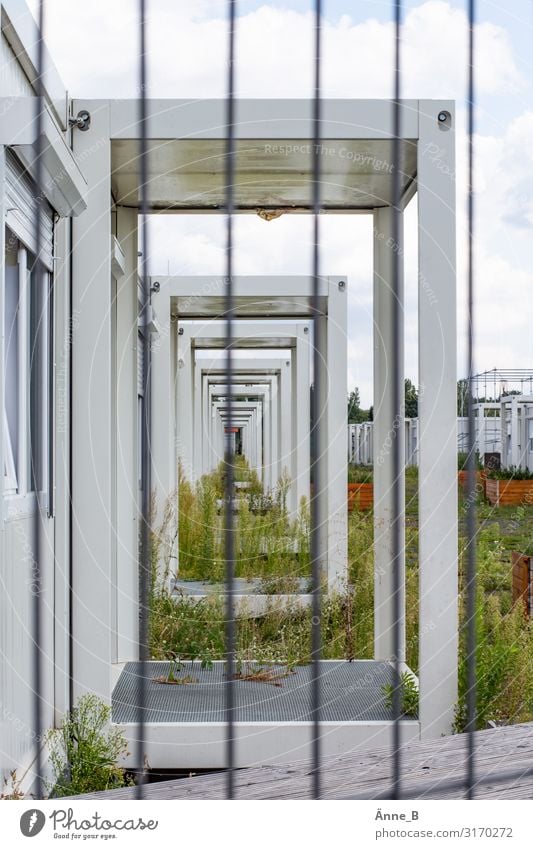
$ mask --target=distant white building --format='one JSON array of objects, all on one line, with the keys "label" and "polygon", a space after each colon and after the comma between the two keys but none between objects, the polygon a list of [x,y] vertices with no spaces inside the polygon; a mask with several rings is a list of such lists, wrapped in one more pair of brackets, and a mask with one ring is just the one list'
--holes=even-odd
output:
[{"label": "distant white building", "polygon": [[[496,402],[474,404],[475,428],[475,450],[483,461],[485,454],[502,454],[502,462],[508,464],[508,455],[504,455],[502,444],[500,407],[507,409],[509,405],[502,401],[502,405]],[[373,421],[348,425],[348,461],[354,464],[369,465],[373,463]],[[405,459],[407,465],[418,465],[419,420],[406,418],[404,422],[405,440]],[[457,451],[462,454],[468,452],[468,417],[457,417]],[[508,444],[511,445],[511,421],[515,420],[509,411],[507,412]]]}]

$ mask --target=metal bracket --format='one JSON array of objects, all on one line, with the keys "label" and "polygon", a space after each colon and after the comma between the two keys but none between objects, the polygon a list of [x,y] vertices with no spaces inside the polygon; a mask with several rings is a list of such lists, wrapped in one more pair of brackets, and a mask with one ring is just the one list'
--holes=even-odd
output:
[{"label": "metal bracket", "polygon": [[91,117],[90,113],[86,110],[80,110],[76,117],[69,118],[69,126],[75,127],[81,131],[87,131],[90,127],[91,121]]}]

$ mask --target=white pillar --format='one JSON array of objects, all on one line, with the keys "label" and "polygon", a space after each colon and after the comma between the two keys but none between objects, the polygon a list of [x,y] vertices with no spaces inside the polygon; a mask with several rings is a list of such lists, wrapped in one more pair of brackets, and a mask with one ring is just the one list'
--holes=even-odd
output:
[{"label": "white pillar", "polygon": [[175,439],[176,343],[176,321],[171,315],[171,304],[168,292],[168,278],[153,278],[160,283],[160,292],[152,292],[152,304],[155,311],[159,328],[158,336],[152,338],[152,405],[153,409],[152,422],[152,480],[159,514],[161,514],[165,500],[177,489],[177,465]]},{"label": "white pillar", "polygon": [[482,405],[475,405],[474,408],[475,441],[475,451],[482,457],[482,442],[484,439],[484,432],[482,414]]},{"label": "white pillar", "polygon": [[211,437],[212,419],[213,412],[208,402],[208,383],[204,376],[202,383],[202,420],[203,424],[202,429],[202,469],[204,474],[209,473],[212,469],[212,446],[210,442]]},{"label": "white pillar", "polygon": [[[403,326],[403,215],[400,219],[399,245],[393,245],[393,211],[391,207],[374,209],[374,413],[373,430],[374,504],[374,650],[376,659],[389,660],[395,657],[394,634],[393,514],[393,466],[392,459],[393,443],[398,440],[400,448],[400,557],[399,562],[400,608],[401,612],[399,658],[402,662],[405,658],[405,563],[404,476],[405,449],[403,415],[404,357]],[[395,297],[393,293],[393,263],[397,253],[399,257],[399,289],[401,320],[399,350],[394,348],[392,316]],[[402,406],[400,411],[393,407],[393,369],[399,362]]]},{"label": "white pillar", "polygon": [[318,561],[322,585],[329,584],[329,571],[328,567],[329,547],[328,463],[328,417],[329,395],[330,390],[327,357],[327,315],[319,315],[314,318],[314,344],[318,351],[318,369],[314,377],[314,385],[313,390],[316,395],[316,408],[318,417],[318,421],[312,421],[312,438],[315,444],[316,465],[313,474],[313,498],[316,502],[316,512]]},{"label": "white pillar", "polygon": [[216,468],[223,459],[225,450],[224,427],[224,423],[216,406],[213,406],[210,418],[211,423],[210,438],[211,452],[210,471]]},{"label": "white pillar", "polygon": [[266,492],[272,488],[272,468],[271,421],[270,421],[272,406],[270,400],[269,392],[264,393],[262,405],[262,455],[263,485]]},{"label": "white pillar", "polygon": [[[292,416],[293,412],[291,401],[292,385],[291,377],[292,373],[291,364],[291,360],[288,359],[283,361],[280,374],[280,402],[278,406],[278,415],[280,438],[280,476],[286,472],[291,475],[291,467]],[[298,511],[298,506],[296,495],[291,499],[291,493],[289,493],[289,506],[292,511]],[[291,486],[291,492],[295,492],[295,488]],[[292,357],[295,352],[290,353]]]},{"label": "white pillar", "polygon": [[117,279],[116,318],[116,387],[117,409],[116,496],[117,500],[116,591],[114,602],[116,606],[116,658],[118,662],[135,659],[137,651],[138,627],[138,556],[139,537],[138,518],[140,506],[138,483],[137,361],[138,329],[138,270],[137,209],[118,208],[117,213],[117,236],[124,258],[124,275]]},{"label": "white pillar", "polygon": [[347,574],[347,459],[346,452],[347,408],[347,286],[346,279],[330,279],[329,284],[325,359],[327,367],[328,391],[326,413],[327,435],[327,478],[328,566],[328,586],[330,590],[346,590]]},{"label": "white pillar", "polygon": [[510,443],[510,465],[514,467],[518,467],[520,460],[519,441],[519,430],[518,409],[518,405],[516,397],[512,397],[511,401],[510,416],[510,432],[511,436]]},{"label": "white pillar", "polygon": [[255,412],[256,444],[256,470],[259,478],[264,484],[264,476],[263,472],[264,468],[264,405],[262,402],[258,402]]},{"label": "white pillar", "polygon": [[193,403],[194,407],[193,422],[194,445],[193,446],[193,475],[195,479],[199,479],[204,472],[203,467],[203,445],[205,437],[205,429],[206,421],[204,417],[204,413],[202,401],[202,374],[194,353],[192,362],[194,387],[193,388]]},{"label": "white pillar", "polygon": [[176,421],[178,425],[176,442],[177,446],[178,460],[181,464],[186,480],[195,481],[193,437],[194,429],[194,402],[193,397],[194,379],[193,375],[194,367],[194,350],[191,345],[191,325],[178,324],[177,349],[178,362],[177,375],[177,398]]},{"label": "white pillar", "polygon": [[249,446],[249,429],[246,423],[245,425],[244,423],[242,431],[242,442],[243,446],[242,449],[244,456],[248,458],[250,449]]},{"label": "white pillar", "polygon": [[501,451],[501,464],[503,468],[507,468],[507,434],[506,413],[507,407],[504,401],[500,401],[500,415],[499,420]]},{"label": "white pillar", "polygon": [[[150,279],[150,285],[157,281],[160,285],[159,291],[152,291],[152,303],[159,329],[159,333],[151,338],[151,380],[152,400],[151,441],[152,489],[155,496],[156,514],[154,522],[156,528],[160,525],[166,508],[170,509],[177,519],[178,499],[178,471],[176,441],[176,378],[177,366],[176,321],[171,312],[171,301],[169,293],[169,279],[156,277]],[[163,578],[166,570],[171,569],[168,577],[177,572],[179,564],[179,547],[176,541],[172,542],[169,538],[168,544],[164,544],[159,565],[159,577]]]},{"label": "white pillar", "polygon": [[419,294],[419,512],[420,628],[420,718],[423,737],[437,737],[451,731],[457,697],[458,630],[457,521],[456,354],[455,184],[454,128],[438,122],[438,112],[443,109],[453,114],[453,105],[438,106],[434,101],[419,101],[418,187]]},{"label": "white pillar", "polygon": [[111,152],[109,140],[109,110],[105,105],[91,109],[91,127],[88,133],[74,132],[73,139],[75,156],[81,160],[88,185],[86,210],[73,220],[73,310],[78,319],[73,325],[72,436],[73,471],[72,504],[74,519],[72,531],[73,579],[73,604],[72,617],[74,685],[75,698],[87,690],[109,701],[112,652],[111,588],[113,584],[112,541],[112,480],[113,450],[111,364],[112,359],[111,182]]},{"label": "white pillar", "polygon": [[304,328],[299,328],[296,344],[292,351],[292,373],[291,377],[293,437],[292,442],[292,467],[291,471],[294,509],[298,509],[302,496],[309,500],[310,486],[310,415],[309,330],[305,331]]}]

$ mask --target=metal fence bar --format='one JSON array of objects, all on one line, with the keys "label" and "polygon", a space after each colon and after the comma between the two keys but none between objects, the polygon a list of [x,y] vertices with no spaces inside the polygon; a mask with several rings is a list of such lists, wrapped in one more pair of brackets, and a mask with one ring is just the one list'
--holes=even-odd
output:
[{"label": "metal fence bar", "polygon": [[320,760],[321,749],[320,732],[320,698],[321,694],[320,677],[321,633],[321,586],[323,578],[322,572],[320,535],[323,531],[320,525],[324,518],[320,509],[325,482],[322,477],[320,426],[321,372],[321,353],[324,349],[322,338],[324,329],[320,314],[319,288],[320,262],[319,250],[321,198],[320,183],[321,176],[320,149],[321,127],[321,30],[322,5],[321,0],[315,0],[314,47],[313,145],[312,178],[313,238],[312,269],[313,280],[312,297],[313,343],[313,390],[311,398],[311,417],[313,430],[311,442],[311,460],[312,480],[310,544],[312,579],[312,671],[311,694],[312,716],[312,797],[320,799],[321,789]]},{"label": "metal fence bar", "polygon": [[[401,608],[403,594],[401,565],[402,549],[401,523],[404,519],[402,512],[402,477],[400,438],[392,440],[393,491],[392,496],[392,544],[393,600],[393,641],[394,649],[392,706],[394,719],[392,742],[393,750],[393,774],[390,794],[392,799],[401,799],[401,727],[400,722],[402,709],[400,668],[401,624],[403,616]],[[400,177],[401,155],[400,147],[401,119],[401,30],[402,8],[401,0],[394,1],[394,81],[393,122],[392,227],[393,249],[392,284],[393,296],[392,329],[393,350],[396,354],[400,349],[402,311],[400,279],[400,261],[399,240],[401,221],[401,181]],[[394,419],[400,421],[403,404],[403,387],[401,377],[403,365],[395,355],[392,364],[392,403]]]},{"label": "metal fence bar", "polygon": [[468,744],[465,781],[467,799],[473,799],[475,794],[475,733],[477,716],[476,703],[477,692],[476,671],[476,543],[476,509],[475,504],[476,482],[475,459],[475,425],[473,392],[474,386],[474,268],[473,245],[474,219],[474,151],[473,147],[475,82],[474,77],[474,40],[475,0],[468,0],[468,75],[467,120],[468,157],[467,168],[467,211],[468,233],[467,264],[467,351],[468,399],[467,528],[467,575],[466,598],[467,612],[466,633],[467,649],[467,713],[466,732],[468,736]]},{"label": "metal fence bar", "polygon": [[137,759],[138,767],[136,797],[142,800],[144,793],[143,786],[145,782],[144,757],[147,688],[146,679],[148,672],[147,663],[149,640],[149,616],[151,568],[151,353],[150,330],[149,234],[148,221],[149,208],[148,187],[149,176],[148,165],[147,72],[146,16],[147,0],[139,0],[139,32],[140,38],[139,61],[139,113],[140,135],[139,149],[140,201],[140,219],[142,239],[142,254],[141,263],[143,344],[144,348],[142,381],[143,386],[141,441],[141,468],[142,484],[141,507],[141,533],[139,567],[139,591],[140,605],[138,650],[140,664],[137,682]]},{"label": "metal fence bar", "polygon": [[[42,627],[42,548],[41,544],[42,518],[42,507],[40,494],[41,484],[39,469],[42,465],[38,443],[34,436],[34,429],[42,420],[39,407],[40,363],[38,340],[33,340],[30,358],[30,425],[31,489],[35,497],[35,510],[33,528],[33,554],[31,579],[29,585],[32,596],[31,613],[32,645],[33,725],[35,748],[34,770],[35,774],[34,794],[39,800],[43,795],[42,760],[42,653],[41,649]],[[37,75],[35,83],[36,100],[35,105],[35,151],[36,155],[35,178],[36,189],[34,230],[36,252],[34,270],[34,284],[29,298],[34,299],[35,287],[42,285],[44,267],[41,258],[41,219],[44,197],[43,193],[42,138],[44,102],[44,25],[45,17],[44,0],[40,0],[38,10]],[[27,423],[22,422],[21,427],[27,427]]]},{"label": "metal fence bar", "polygon": [[[224,541],[226,568],[226,677],[225,685],[226,711],[227,799],[233,799],[235,791],[234,773],[235,765],[235,745],[234,734],[235,712],[235,663],[236,631],[234,605],[235,540],[233,507],[235,486],[234,447],[232,439],[226,439],[225,444],[225,508]],[[229,36],[226,117],[227,132],[226,143],[226,276],[225,305],[224,309],[226,321],[226,368],[229,390],[227,404],[227,425],[231,434],[233,418],[232,359],[234,308],[233,266],[233,224],[234,202],[235,150],[235,51],[236,0],[229,0],[228,13]]]},{"label": "metal fence bar", "polygon": [[[467,199],[468,244],[467,262],[468,472],[466,610],[467,685],[467,758],[464,778],[436,783],[440,793],[463,788],[468,799],[474,799],[476,786],[490,782],[510,782],[533,774],[533,767],[526,770],[506,770],[476,777],[475,761],[476,697],[476,507],[474,387],[474,236],[475,16],[475,0],[468,0]],[[311,505],[312,619],[312,796],[318,800],[321,795],[320,685],[322,564],[321,559],[320,497],[325,485],[321,463],[320,411],[322,368],[320,339],[324,331],[320,310],[320,250],[321,174],[320,151],[322,110],[321,101],[321,33],[322,1],[315,0],[312,191],[313,232],[311,309],[314,328],[311,463],[313,486]],[[149,639],[149,611],[151,547],[151,381],[148,162],[146,0],[139,0],[139,80],[140,134],[139,155],[141,232],[143,245],[141,264],[144,360],[143,377],[141,542],[139,563],[140,591],[139,643],[140,673],[138,677],[137,721],[138,771],[136,797],[143,799],[147,658]],[[233,419],[232,352],[235,312],[233,274],[235,191],[235,43],[237,0],[228,0],[229,45],[226,112],[226,285],[225,292],[227,399],[228,426],[231,432]],[[236,628],[234,604],[235,558],[234,500],[235,485],[234,448],[231,438],[225,444],[225,510],[224,537],[226,568],[226,692],[227,798],[235,798],[235,670]],[[401,534],[402,510],[400,441],[395,439],[392,446],[393,482],[392,550],[394,659],[392,780],[390,790],[377,794],[365,794],[349,798],[366,799],[402,798],[400,653],[401,637]],[[41,743],[42,719],[41,594],[42,590],[41,547],[42,518],[40,463],[32,441],[31,464],[31,485],[36,498],[31,589],[32,595],[31,628],[32,633],[33,725],[35,736],[35,796],[42,798],[42,762]],[[394,83],[392,157],[393,161],[392,190],[394,255],[392,281],[394,297],[392,323],[394,351],[400,348],[402,314],[400,279],[400,253],[398,249],[401,220],[401,48],[402,0],[393,0],[394,22]],[[42,167],[41,155],[44,101],[44,0],[39,0],[35,127],[36,131],[35,276],[40,281],[43,269],[41,257]],[[392,366],[393,411],[399,415],[404,401],[400,365],[395,360]],[[31,429],[39,419],[36,369],[40,365],[35,350],[31,359]],[[410,795],[431,792],[425,783],[409,788]]]}]

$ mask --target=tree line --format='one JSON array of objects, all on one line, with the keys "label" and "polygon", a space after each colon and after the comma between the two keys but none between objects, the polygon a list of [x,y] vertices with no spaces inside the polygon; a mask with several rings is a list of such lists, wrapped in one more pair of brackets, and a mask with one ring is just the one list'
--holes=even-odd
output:
[{"label": "tree line", "polygon": [[[359,387],[355,387],[348,395],[348,423],[353,424],[369,421],[373,421],[373,404],[367,410],[361,407]],[[408,418],[416,418],[418,415],[418,392],[413,382],[407,377],[404,384],[404,393],[405,415]]]}]

